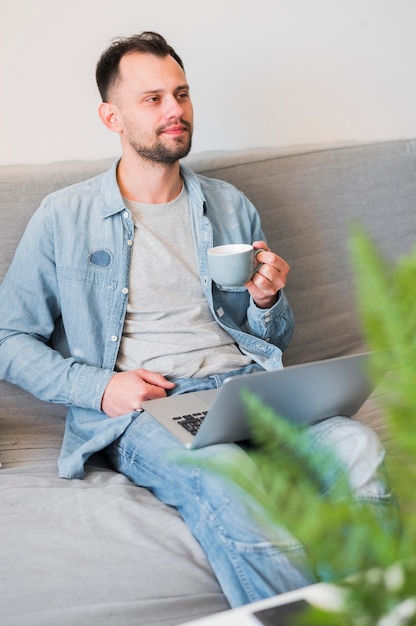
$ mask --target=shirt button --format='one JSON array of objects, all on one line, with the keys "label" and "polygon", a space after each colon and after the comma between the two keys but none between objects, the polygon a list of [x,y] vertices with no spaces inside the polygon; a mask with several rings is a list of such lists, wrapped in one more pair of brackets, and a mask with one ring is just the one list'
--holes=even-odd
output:
[{"label": "shirt button", "polygon": [[126,287],[122,289],[122,293],[125,294],[127,294],[129,290],[128,289],[127,287]]},{"label": "shirt button", "polygon": [[130,238],[127,242],[128,246],[132,246],[133,244],[133,242]]},{"label": "shirt button", "polygon": [[129,216],[129,213],[126,211],[123,212],[123,217],[126,218],[130,217]]},{"label": "shirt button", "polygon": [[112,343],[113,342],[116,342],[118,339],[119,338],[115,335],[114,334],[111,338]]},{"label": "shirt button", "polygon": [[268,336],[267,338],[266,336],[265,341],[269,343],[271,340]]}]

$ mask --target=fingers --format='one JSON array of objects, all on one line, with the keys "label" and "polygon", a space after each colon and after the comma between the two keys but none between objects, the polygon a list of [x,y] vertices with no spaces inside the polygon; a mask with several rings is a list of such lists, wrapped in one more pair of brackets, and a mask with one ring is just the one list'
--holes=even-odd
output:
[{"label": "fingers", "polygon": [[134,370],[141,379],[147,383],[159,387],[163,389],[169,389],[174,388],[175,384],[167,379],[162,375],[158,373],[143,369],[137,369],[139,370]]},{"label": "fingers", "polygon": [[101,406],[102,411],[109,417],[116,417],[142,408],[142,401],[159,398],[166,396],[166,390],[173,388],[175,385],[160,374],[142,369],[131,371],[116,373],[110,380],[103,394]]},{"label": "fingers", "polygon": [[272,252],[264,241],[257,241],[252,244],[255,249],[263,248],[257,255],[257,260],[262,264],[258,270],[253,276],[246,286],[256,304],[261,308],[268,308],[276,302],[279,291],[285,287],[290,269],[289,265],[283,258]]},{"label": "fingers", "polygon": [[270,251],[260,251],[257,256],[257,260],[263,264],[256,273],[253,278],[254,283],[259,287],[269,292],[274,291],[275,293],[286,285],[288,275],[290,268],[287,262],[283,259]]}]

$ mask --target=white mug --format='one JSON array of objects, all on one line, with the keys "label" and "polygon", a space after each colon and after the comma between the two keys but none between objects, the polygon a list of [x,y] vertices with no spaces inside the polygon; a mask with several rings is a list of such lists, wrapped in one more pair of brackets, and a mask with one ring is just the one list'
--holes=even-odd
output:
[{"label": "white mug", "polygon": [[255,250],[251,244],[228,244],[218,246],[208,249],[208,264],[211,277],[218,285],[225,288],[240,287],[249,281],[262,264],[257,262],[256,258],[261,249]]}]

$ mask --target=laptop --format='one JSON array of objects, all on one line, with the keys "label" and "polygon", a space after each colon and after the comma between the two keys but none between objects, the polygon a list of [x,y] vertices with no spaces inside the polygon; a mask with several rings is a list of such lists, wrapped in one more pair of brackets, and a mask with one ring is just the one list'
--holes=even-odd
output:
[{"label": "laptop", "polygon": [[242,397],[242,390],[250,391],[282,417],[299,426],[311,425],[334,416],[353,417],[371,393],[374,386],[367,373],[368,353],[357,354],[291,366],[272,371],[261,371],[228,378],[220,388],[164,397],[143,402],[142,407],[181,441],[186,448],[195,449],[218,443],[238,442],[250,438],[250,427],[246,409]]}]

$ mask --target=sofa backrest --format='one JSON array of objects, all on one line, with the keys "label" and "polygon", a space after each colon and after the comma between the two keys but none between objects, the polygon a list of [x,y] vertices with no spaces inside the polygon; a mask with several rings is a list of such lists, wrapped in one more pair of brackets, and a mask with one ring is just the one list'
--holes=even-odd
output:
[{"label": "sofa backrest", "polygon": [[[289,262],[291,271],[286,291],[296,316],[296,331],[285,357],[285,364],[319,359],[354,352],[362,348],[362,340],[357,322],[348,242],[350,225],[356,220],[363,225],[385,255],[392,260],[411,250],[416,240],[416,140],[401,140],[363,145],[351,145],[280,150],[268,148],[195,154],[186,159],[187,164],[197,172],[229,181],[245,192],[259,210],[266,235],[271,248]],[[90,162],[65,162],[32,166],[28,165],[0,167],[0,281],[4,275],[24,227],[44,196],[54,190],[88,178],[107,169],[112,159]]]},{"label": "sofa backrest", "polygon": [[250,150],[211,157],[211,161],[194,162],[195,169],[202,170],[210,176],[226,179],[244,191],[257,207],[271,248],[289,262],[291,269],[286,291],[296,317],[295,334],[285,355],[286,364],[325,358],[359,351],[364,347],[357,319],[349,243],[350,227],[356,221],[363,226],[385,256],[392,261],[411,250],[416,242],[416,140],[400,140],[362,145],[350,145],[280,151],[270,149]]}]

